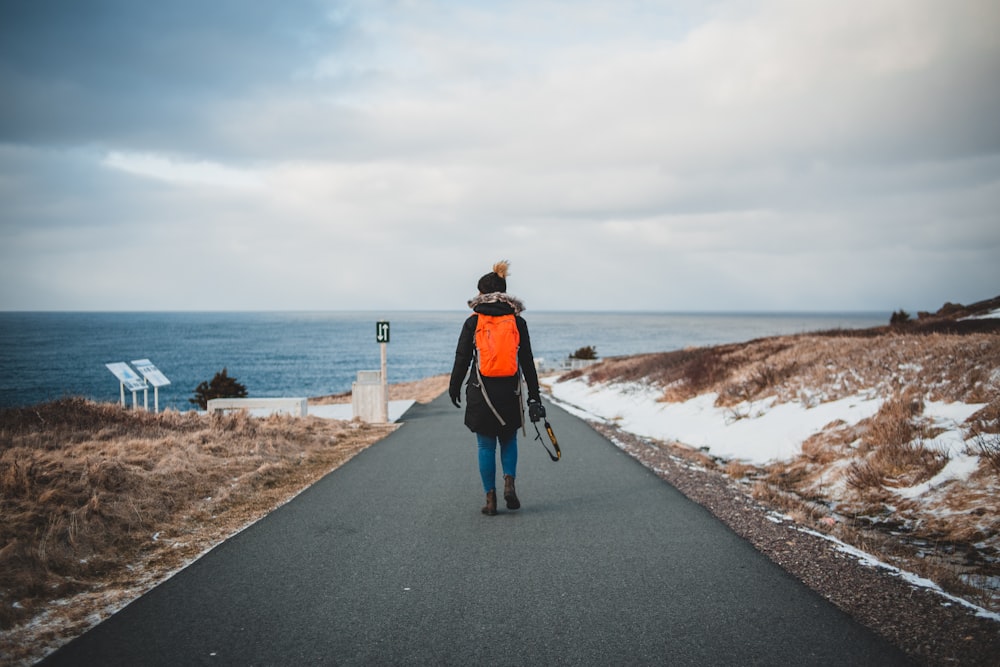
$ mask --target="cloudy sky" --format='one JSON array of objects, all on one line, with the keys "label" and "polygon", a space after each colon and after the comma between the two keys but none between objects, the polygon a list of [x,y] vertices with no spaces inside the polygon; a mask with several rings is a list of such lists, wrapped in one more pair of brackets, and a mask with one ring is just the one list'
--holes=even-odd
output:
[{"label": "cloudy sky", "polygon": [[492,2],[410,0],[253,2],[246,0],[0,0],[0,310],[460,309],[475,292],[476,280],[500,257],[512,261],[509,291],[537,310],[934,310],[946,301],[971,302],[1000,294],[1000,7],[996,0],[515,0]]}]

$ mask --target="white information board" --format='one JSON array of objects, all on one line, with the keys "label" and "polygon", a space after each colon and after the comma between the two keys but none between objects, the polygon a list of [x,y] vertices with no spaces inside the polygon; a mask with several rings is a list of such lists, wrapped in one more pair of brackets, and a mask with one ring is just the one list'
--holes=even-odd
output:
[{"label": "white information board", "polygon": [[130,364],[154,387],[169,386],[170,382],[156,366],[148,359],[142,359],[140,360],[133,360]]},{"label": "white information board", "polygon": [[130,391],[135,392],[145,389],[146,385],[145,380],[134,371],[124,362],[107,363],[106,366],[119,380],[124,387]]}]

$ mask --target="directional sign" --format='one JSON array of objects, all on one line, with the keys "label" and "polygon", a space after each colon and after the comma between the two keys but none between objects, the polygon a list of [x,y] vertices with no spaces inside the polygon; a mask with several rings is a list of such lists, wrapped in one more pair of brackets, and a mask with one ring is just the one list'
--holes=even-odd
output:
[{"label": "directional sign", "polygon": [[170,382],[156,366],[148,359],[134,360],[131,362],[135,369],[154,387],[162,387],[170,384]]},{"label": "directional sign", "polygon": [[390,339],[390,323],[387,321],[378,321],[376,325],[376,342],[381,343],[388,343]]},{"label": "directional sign", "polygon": [[146,386],[144,379],[141,377],[124,362],[107,363],[106,366],[119,380],[129,391],[135,392],[143,390]]}]

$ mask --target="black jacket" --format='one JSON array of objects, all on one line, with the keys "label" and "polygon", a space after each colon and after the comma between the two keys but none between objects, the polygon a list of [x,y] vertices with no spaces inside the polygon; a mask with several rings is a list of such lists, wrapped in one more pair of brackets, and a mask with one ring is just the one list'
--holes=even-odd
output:
[{"label": "black jacket", "polygon": [[475,332],[478,322],[478,313],[494,316],[514,314],[520,337],[518,359],[529,399],[540,400],[538,381],[527,324],[520,314],[523,309],[521,302],[505,293],[493,293],[478,296],[469,303],[474,312],[464,323],[458,341],[448,394],[454,398],[460,396],[462,383],[467,375],[465,425],[474,432],[489,435],[508,437],[524,424],[520,377],[496,378],[484,377],[483,382],[490,400],[507,424],[501,425],[484,399],[475,368],[470,370],[475,348]]}]

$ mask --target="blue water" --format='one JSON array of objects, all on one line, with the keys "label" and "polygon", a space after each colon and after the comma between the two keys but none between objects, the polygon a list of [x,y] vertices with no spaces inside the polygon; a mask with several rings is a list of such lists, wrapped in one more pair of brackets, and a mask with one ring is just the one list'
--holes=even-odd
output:
[{"label": "blue water", "polygon": [[[450,372],[458,335],[467,311],[403,312],[385,314],[336,312],[155,312],[144,313],[38,312],[20,313],[0,312],[0,407],[25,406],[69,395],[83,396],[100,401],[119,401],[119,383],[104,364],[149,358],[172,383],[159,389],[159,408],[190,409],[195,387],[225,367],[228,373],[246,386],[250,396],[318,396],[349,391],[358,370],[374,370],[380,367],[380,347],[375,340],[375,322],[388,319],[391,326],[387,350],[389,382],[402,382]],[[583,346],[595,346],[600,358],[743,341],[765,336],[840,328],[864,328],[886,324],[890,313],[797,314],[704,314],[537,312],[526,312],[535,355],[552,365]],[[152,388],[148,400],[153,405]]]}]

